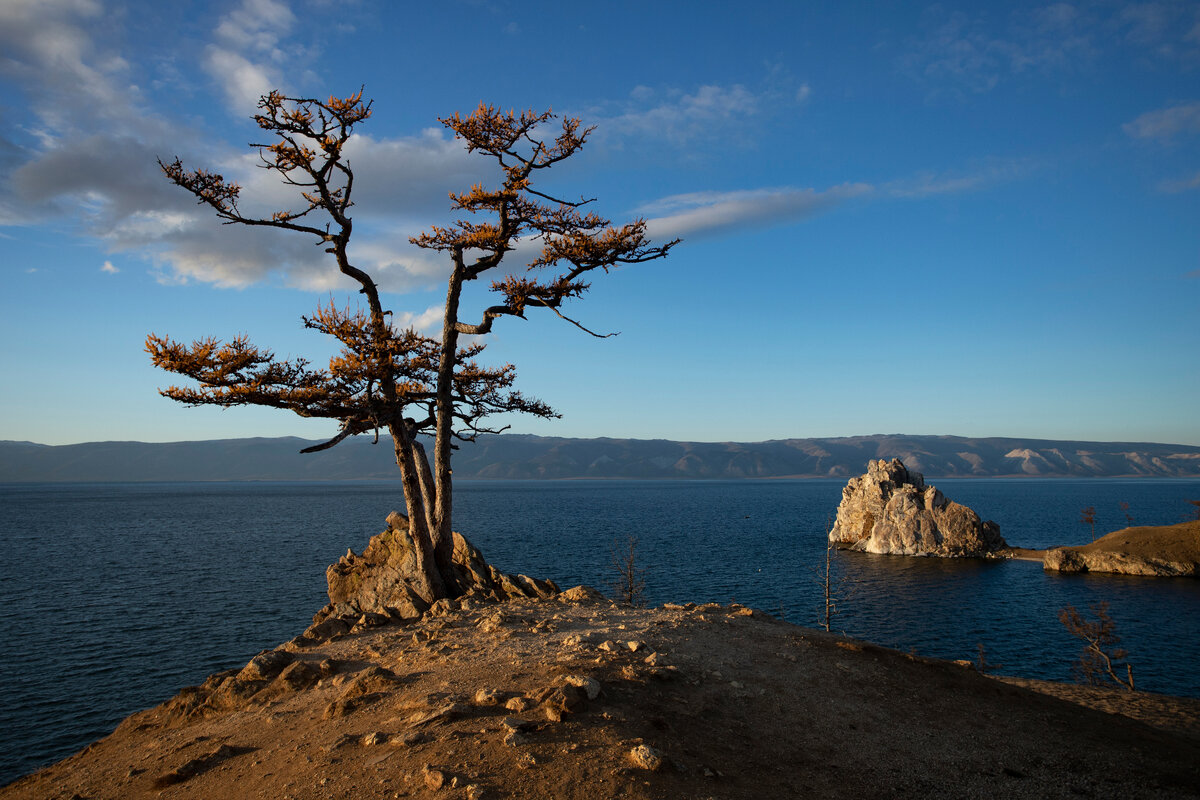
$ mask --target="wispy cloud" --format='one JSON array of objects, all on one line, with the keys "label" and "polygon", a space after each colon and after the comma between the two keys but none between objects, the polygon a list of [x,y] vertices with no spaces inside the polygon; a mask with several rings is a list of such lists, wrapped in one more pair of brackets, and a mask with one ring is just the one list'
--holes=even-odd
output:
[{"label": "wispy cloud", "polygon": [[800,221],[817,215],[848,199],[871,193],[873,188],[865,183],[837,185],[821,192],[811,188],[779,187],[720,192],[697,192],[668,196],[637,210],[646,217],[649,233],[657,240],[686,236],[692,238],[744,228],[770,226]]},{"label": "wispy cloud", "polygon": [[1125,133],[1134,138],[1147,138],[1166,139],[1182,134],[1191,134],[1200,133],[1200,102],[1190,102],[1148,112],[1143,114],[1123,126]]},{"label": "wispy cloud", "polygon": [[1200,61],[1200,7],[1190,0],[1158,0],[1147,2],[1102,4],[1058,2],[1030,9],[996,5],[973,12],[950,11],[938,4],[926,10],[924,34],[907,41],[900,65],[914,77],[930,84],[934,92],[984,93],[1005,82],[1032,75],[1041,76],[1089,69],[1106,53],[1134,50],[1143,58],[1196,66]]},{"label": "wispy cloud", "polygon": [[738,230],[791,224],[809,219],[852,200],[871,198],[882,200],[919,200],[935,196],[979,191],[1003,182],[1018,179],[1035,168],[1025,159],[997,159],[979,166],[955,172],[925,172],[875,185],[864,182],[848,182],[822,190],[787,186],[728,191],[704,191],[672,195],[642,206],[636,212],[647,218],[650,235],[660,239],[679,237],[693,238],[722,234]]},{"label": "wispy cloud", "polygon": [[689,93],[676,90],[656,90],[646,86],[636,87],[631,93],[625,111],[602,120],[601,128],[605,136],[628,136],[662,138],[679,144],[712,133],[716,126],[724,127],[739,123],[760,113],[761,105],[759,98],[743,85],[736,84],[731,86],[703,85]]},{"label": "wispy cloud", "polygon": [[1090,60],[1097,54],[1090,20],[1071,4],[1060,3],[1025,13],[1014,12],[999,23],[983,14],[973,15],[958,11],[947,14],[941,6],[931,7],[926,14],[926,30],[923,37],[909,41],[901,63],[905,69],[921,79],[967,92],[976,93],[990,91],[1002,81],[1020,74],[1070,68]]},{"label": "wispy cloud", "polygon": [[1026,159],[995,159],[965,170],[946,172],[922,172],[915,175],[889,182],[880,186],[883,192],[896,198],[917,198],[973,191],[1020,178],[1034,169],[1034,164]]},{"label": "wispy cloud", "polygon": [[1168,193],[1178,193],[1196,189],[1200,189],[1200,172],[1196,172],[1194,175],[1176,180],[1170,180],[1164,181],[1159,184],[1159,190]]},{"label": "wispy cloud", "polygon": [[118,268],[114,266],[111,261],[106,260],[101,267],[99,271],[109,274],[115,274],[121,271]]},{"label": "wispy cloud", "polygon": [[777,114],[808,102],[814,93],[809,84],[798,82],[781,69],[770,69],[761,85],[731,84],[704,84],[692,88],[635,86],[623,100],[594,106],[579,114],[598,126],[597,136],[604,142],[613,143],[628,139],[650,142],[667,141],[676,146],[715,141],[726,143],[752,140],[748,134]]}]

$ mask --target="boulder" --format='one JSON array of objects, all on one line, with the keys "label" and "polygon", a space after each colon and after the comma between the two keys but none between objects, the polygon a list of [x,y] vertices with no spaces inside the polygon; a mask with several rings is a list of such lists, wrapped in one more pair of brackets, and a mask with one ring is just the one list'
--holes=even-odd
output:
[{"label": "boulder", "polygon": [[[437,599],[423,596],[417,591],[418,562],[415,547],[409,532],[408,517],[393,511],[387,518],[388,529],[371,538],[361,555],[350,551],[326,570],[330,603],[314,617],[314,624],[333,618],[374,613],[410,618],[420,617]],[[482,553],[460,534],[454,532],[452,563],[458,590],[461,594],[485,600],[501,601],[518,597],[543,598],[555,595],[559,589],[553,582],[503,573],[488,564]]]},{"label": "boulder", "polygon": [[829,541],[848,549],[880,554],[950,557],[994,557],[1008,547],[994,522],[982,522],[978,514],[969,508],[949,500],[936,487],[926,486],[922,474],[908,470],[899,459],[871,461],[866,474],[850,480],[843,491],[834,526],[829,535]]}]

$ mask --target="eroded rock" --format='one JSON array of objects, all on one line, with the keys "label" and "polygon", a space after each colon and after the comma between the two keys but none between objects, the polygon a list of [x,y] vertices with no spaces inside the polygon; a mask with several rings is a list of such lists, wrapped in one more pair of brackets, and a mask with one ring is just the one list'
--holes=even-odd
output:
[{"label": "eroded rock", "polygon": [[949,500],[935,487],[925,485],[922,474],[907,470],[900,459],[871,461],[866,474],[850,480],[844,489],[835,524],[829,535],[830,541],[850,549],[880,554],[951,557],[992,557],[1008,546],[994,522],[983,522],[972,509]]},{"label": "eroded rock", "polygon": [[[361,555],[350,551],[326,570],[330,603],[314,617],[314,626],[319,626],[328,620],[350,617],[364,626],[384,623],[380,614],[392,619],[420,617],[435,606],[441,614],[458,608],[460,603],[449,599],[422,596],[420,588],[428,583],[420,579],[417,553],[409,531],[408,518],[393,511],[387,518],[388,528],[371,539]],[[488,564],[481,552],[456,531],[453,535],[453,564],[455,591],[462,596],[462,602],[501,601],[519,597],[544,598],[555,595],[559,589],[553,582],[503,573]],[[334,631],[319,630],[322,635],[334,635]]]}]

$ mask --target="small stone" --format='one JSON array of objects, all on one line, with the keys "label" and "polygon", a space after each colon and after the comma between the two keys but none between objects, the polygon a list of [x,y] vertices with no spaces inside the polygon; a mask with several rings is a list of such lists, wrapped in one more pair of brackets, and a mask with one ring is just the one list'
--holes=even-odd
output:
[{"label": "small stone", "polygon": [[501,722],[501,726],[511,731],[522,731],[532,727],[532,723],[518,717],[510,717],[504,718]]},{"label": "small stone", "polygon": [[643,660],[646,665],[653,666],[658,666],[665,663],[664,657],[658,652],[652,653]]},{"label": "small stone", "polygon": [[504,737],[503,742],[506,746],[513,747],[517,747],[525,744],[528,742],[528,738],[522,733],[517,731],[509,731]]},{"label": "small stone", "polygon": [[582,644],[584,637],[579,634],[572,634],[563,638],[562,643],[562,647],[576,647]]},{"label": "small stone", "polygon": [[563,717],[563,710],[553,706],[545,706],[544,712],[547,719],[552,722],[561,722]]},{"label": "small stone", "polygon": [[599,644],[597,648],[603,651],[610,652],[616,651],[617,647],[613,641],[609,640],[606,640]]},{"label": "small stone", "polygon": [[389,737],[387,734],[380,732],[372,732],[362,736],[361,743],[366,746],[375,746],[384,744],[389,741]]},{"label": "small stone", "polygon": [[437,791],[447,784],[447,775],[441,770],[432,768],[430,765],[426,764],[423,768],[422,772],[425,784],[429,789]]},{"label": "small stone", "polygon": [[663,766],[664,760],[661,753],[645,744],[641,744],[634,747],[630,752],[629,756],[635,767],[652,771],[657,771]]},{"label": "small stone", "polygon": [[505,708],[516,713],[522,713],[533,707],[534,703],[530,698],[523,696],[510,698],[505,704]]},{"label": "small stone", "polygon": [[474,699],[476,705],[485,706],[491,706],[498,705],[502,697],[502,693],[495,689],[481,688],[476,693]]},{"label": "small stone", "polygon": [[601,687],[600,683],[591,677],[575,675],[568,675],[563,680],[568,684],[577,687],[583,690],[586,696],[587,700],[595,700],[599,695],[601,691]]},{"label": "small stone", "polygon": [[625,644],[631,652],[637,652],[642,649],[643,649],[644,645],[641,641],[627,641]]}]

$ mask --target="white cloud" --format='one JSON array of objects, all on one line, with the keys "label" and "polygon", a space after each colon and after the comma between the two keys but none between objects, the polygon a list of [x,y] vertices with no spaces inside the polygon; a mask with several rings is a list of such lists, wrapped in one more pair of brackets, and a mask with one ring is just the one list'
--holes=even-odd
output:
[{"label": "white cloud", "polygon": [[[154,260],[160,281],[203,281],[225,287],[242,287],[265,281],[306,289],[326,290],[352,286],[313,239],[301,235],[223,225],[187,193],[165,180],[154,158],[183,157],[186,166],[213,168],[244,187],[243,211],[262,215],[304,202],[273,173],[257,168],[257,155],[239,147],[228,147],[204,130],[163,119],[140,104],[138,89],[128,82],[129,65],[97,43],[109,39],[96,31],[111,20],[101,3],[88,0],[15,0],[0,3],[0,71],[24,87],[35,104],[33,119],[10,120],[12,112],[3,110],[6,131],[34,131],[23,141],[0,137],[0,224],[32,224],[55,218],[68,219],[114,253],[142,250]],[[474,182],[493,178],[484,159],[471,155],[440,127],[406,137],[354,136],[345,153],[356,171],[354,256],[387,291],[424,288],[444,273],[444,259],[409,245],[407,237],[448,216],[448,191],[465,189]],[[269,85],[276,69],[294,52],[285,37],[297,21],[289,8],[276,0],[244,0],[215,24],[208,64],[241,116]]]},{"label": "white cloud", "polygon": [[106,260],[100,268],[102,272],[110,274],[117,274],[120,270],[111,263],[113,262]]},{"label": "white cloud", "polygon": [[253,50],[266,53],[275,53],[281,36],[289,32],[296,21],[296,17],[287,5],[277,0],[243,0],[243,4],[221,19],[215,31],[216,37],[232,46],[245,50]]},{"label": "white cloud", "polygon": [[425,334],[436,333],[440,336],[442,323],[444,315],[444,306],[435,305],[418,314],[411,312],[402,312],[394,315],[392,322],[394,328],[399,329],[412,328]]},{"label": "white cloud", "polygon": [[1179,134],[1189,134],[1200,133],[1200,102],[1192,102],[1145,113],[1123,126],[1123,130],[1129,135],[1136,138],[1169,138]]},{"label": "white cloud", "polygon": [[685,236],[692,237],[726,231],[737,228],[756,227],[791,223],[812,217],[848,199],[870,193],[874,190],[868,184],[857,183],[838,185],[821,192],[808,188],[781,187],[721,192],[697,192],[668,196],[638,210],[647,217],[647,229],[653,239],[662,240]]},{"label": "white cloud", "polygon": [[221,18],[214,31],[216,41],[208,47],[205,68],[215,78],[222,88],[232,111],[239,114],[252,113],[260,97],[273,89],[284,89],[285,66],[295,54],[284,47],[283,40],[295,24],[296,18],[288,6],[277,0],[243,0],[242,4]]},{"label": "white cloud", "polygon": [[279,71],[262,64],[252,62],[244,56],[234,51],[213,45],[208,48],[205,66],[207,70],[221,85],[231,110],[237,113],[249,114],[255,110],[261,97],[272,90],[281,88],[282,77]]}]

